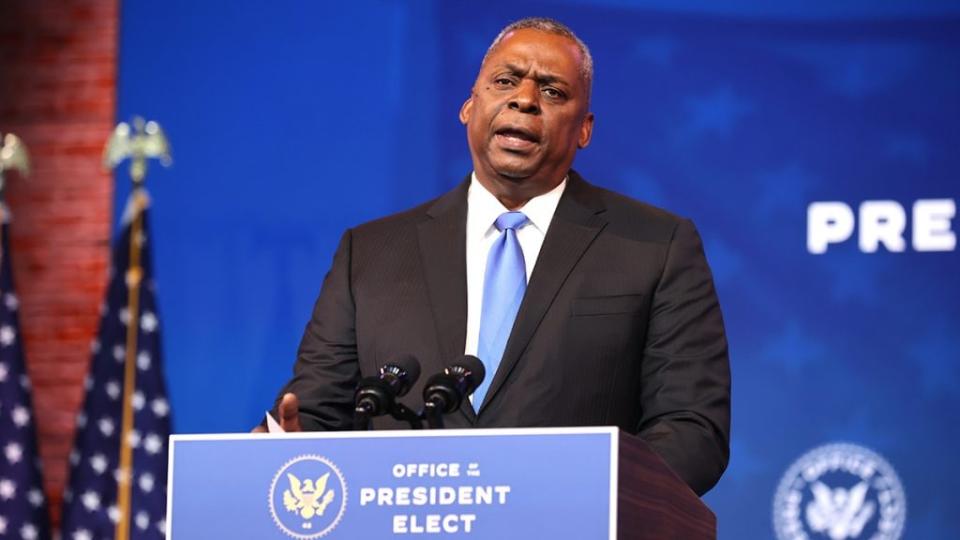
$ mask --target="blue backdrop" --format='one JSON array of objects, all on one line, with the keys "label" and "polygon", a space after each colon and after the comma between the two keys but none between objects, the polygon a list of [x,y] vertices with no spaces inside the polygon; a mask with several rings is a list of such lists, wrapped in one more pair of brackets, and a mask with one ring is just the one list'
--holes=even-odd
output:
[{"label": "blue backdrop", "polygon": [[[956,250],[918,251],[911,241],[911,210],[917,199],[957,200],[960,164],[960,6],[944,0],[834,3],[688,0],[635,3],[623,0],[543,2],[514,0],[470,3],[436,1],[266,4],[259,2],[126,2],[122,10],[118,117],[138,113],[162,123],[173,145],[175,165],[169,170],[151,169],[154,247],[169,387],[177,432],[246,431],[259,420],[289,373],[297,344],[340,233],[348,227],[413,205],[448,190],[471,169],[464,132],[456,117],[488,44],[501,26],[523,16],[548,15],[570,24],[592,48],[597,70],[593,102],[597,119],[594,140],[575,165],[589,180],[693,218],[703,234],[728,326],[734,385],[732,458],[728,472],[706,500],[719,516],[721,538],[773,538],[772,501],[782,475],[801,455],[822,444],[843,441],[869,447],[897,470],[908,498],[906,538],[955,538],[960,504],[960,438],[954,426],[960,411],[960,259]],[[865,253],[857,246],[862,220],[850,239],[815,255],[807,250],[807,207],[816,202],[841,201],[856,213],[863,202],[893,200],[906,211],[905,251]],[[117,213],[129,189],[125,176],[117,179]],[[948,216],[945,237],[960,229]]]}]

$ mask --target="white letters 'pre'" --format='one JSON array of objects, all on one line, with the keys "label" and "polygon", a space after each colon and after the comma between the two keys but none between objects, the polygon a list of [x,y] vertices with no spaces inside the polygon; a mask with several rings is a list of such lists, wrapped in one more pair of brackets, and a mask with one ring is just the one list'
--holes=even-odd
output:
[{"label": "white letters 'pre'", "polygon": [[[908,219],[904,208],[896,200],[863,201],[859,208],[859,223],[858,246],[863,253],[876,253],[881,243],[888,252],[902,252],[906,250],[905,231]],[[914,202],[912,210],[912,248],[918,252],[949,251],[956,249],[956,235],[952,228],[951,220],[956,216],[956,205],[954,199],[925,199]],[[807,246],[809,253],[824,254],[830,245],[844,242],[853,235],[855,224],[854,214],[850,206],[842,202],[811,202],[807,212]]]}]

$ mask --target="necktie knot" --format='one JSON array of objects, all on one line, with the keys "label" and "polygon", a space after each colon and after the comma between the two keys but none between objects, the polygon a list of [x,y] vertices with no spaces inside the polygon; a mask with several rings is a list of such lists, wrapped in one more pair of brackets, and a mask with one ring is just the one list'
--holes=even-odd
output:
[{"label": "necktie knot", "polygon": [[526,215],[521,212],[516,211],[512,211],[501,214],[495,221],[495,226],[500,233],[506,229],[511,229],[516,230],[528,223],[529,219]]}]

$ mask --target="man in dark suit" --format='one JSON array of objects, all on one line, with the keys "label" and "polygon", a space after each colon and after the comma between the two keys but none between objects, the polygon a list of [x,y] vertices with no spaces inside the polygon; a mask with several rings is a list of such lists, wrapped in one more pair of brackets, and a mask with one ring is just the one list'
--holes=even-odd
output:
[{"label": "man in dark suit", "polygon": [[[292,378],[278,399],[276,415],[286,431],[351,429],[355,384],[401,353],[413,355],[430,374],[464,353],[477,354],[487,367],[488,381],[460,411],[445,418],[446,427],[497,427],[615,425],[644,439],[700,495],[716,484],[728,461],[730,378],[722,317],[699,237],[690,221],[592,185],[570,168],[577,150],[590,143],[594,117],[588,107],[593,65],[587,47],[565,26],[547,19],[526,19],[506,27],[488,51],[471,94],[461,109],[475,172],[451,192],[414,209],[348,230],[343,236],[305,332]],[[404,400],[410,408],[419,410],[422,380]],[[387,418],[377,428],[401,427]]]}]

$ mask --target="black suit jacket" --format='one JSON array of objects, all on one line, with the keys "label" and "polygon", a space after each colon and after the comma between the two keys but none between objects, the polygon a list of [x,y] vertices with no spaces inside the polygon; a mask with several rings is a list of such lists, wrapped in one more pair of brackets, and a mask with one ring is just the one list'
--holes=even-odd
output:
[{"label": "black suit jacket", "polygon": [[[466,401],[460,411],[444,418],[447,428],[614,425],[643,438],[700,495],[716,484],[728,461],[730,382],[727,347],[719,305],[698,234],[692,223],[661,210],[591,185],[572,170],[534,269],[500,365],[480,412]],[[300,400],[301,421],[306,430],[350,429],[354,389],[360,377],[372,374],[398,354],[411,354],[419,360],[427,376],[464,353],[467,313],[465,249],[468,179],[448,194],[414,209],[349,229],[342,238],[301,343],[293,378],[282,392],[294,392]],[[411,408],[420,409],[423,378],[403,401]],[[375,425],[379,429],[404,427],[385,418]]]}]

